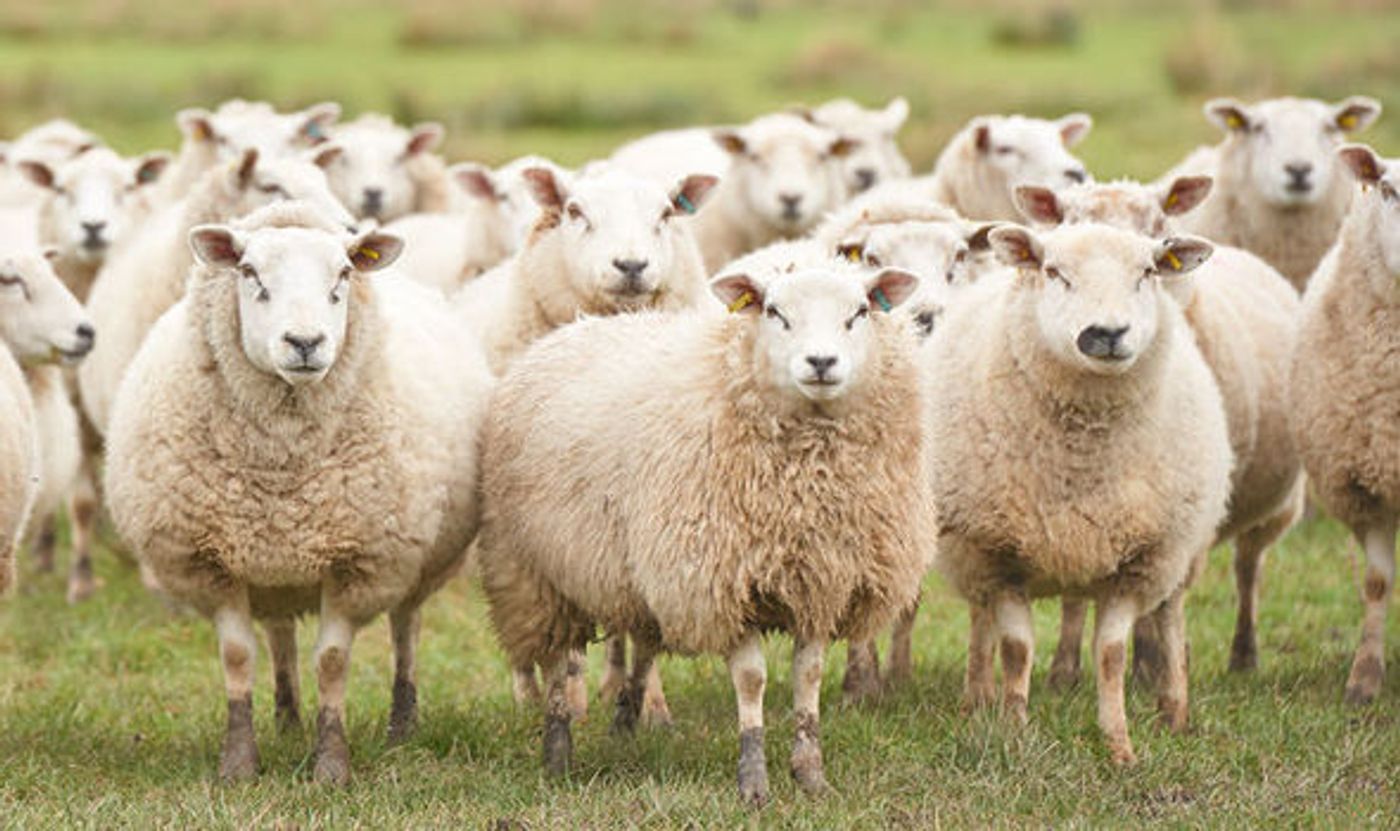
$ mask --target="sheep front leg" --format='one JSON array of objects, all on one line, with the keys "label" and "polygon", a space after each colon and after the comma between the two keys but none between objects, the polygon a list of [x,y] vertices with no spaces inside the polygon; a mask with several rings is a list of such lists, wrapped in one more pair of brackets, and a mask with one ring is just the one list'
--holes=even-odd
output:
[{"label": "sheep front leg", "polygon": [[659,670],[659,663],[653,659],[646,675],[641,714],[642,723],[650,727],[669,726],[673,721],[665,695]]},{"label": "sheep front leg", "polygon": [[518,704],[533,703],[541,701],[541,694],[536,677],[535,665],[531,663],[517,666],[512,669],[512,691],[514,699]]},{"label": "sheep front leg", "polygon": [[606,638],[605,645],[605,656],[604,673],[598,691],[599,700],[606,701],[620,693],[626,686],[628,682],[626,655],[626,635],[614,634]]},{"label": "sheep front leg", "polygon": [[1187,728],[1189,720],[1188,697],[1188,675],[1184,610],[1185,587],[1181,587],[1150,615],[1157,635],[1161,661],[1157,673],[1157,684],[1159,713],[1163,726],[1174,732],[1181,732]]},{"label": "sheep front leg", "polygon": [[888,682],[893,685],[903,684],[912,678],[912,634],[920,603],[916,601],[896,618],[891,633],[888,674]]},{"label": "sheep front leg", "polygon": [[1053,690],[1063,690],[1071,688],[1078,682],[1081,672],[1081,656],[1084,626],[1087,615],[1087,603],[1084,599],[1066,597],[1061,600],[1061,621],[1059,638],[1050,669],[1048,684]]},{"label": "sheep front leg", "polygon": [[633,660],[631,674],[622,688],[617,691],[615,715],[611,729],[614,734],[632,734],[643,712],[649,685],[656,669],[655,660],[658,645],[633,637]]},{"label": "sheep front leg", "polygon": [[1028,699],[1032,665],[1033,645],[1033,634],[1029,601],[1024,596],[1009,594],[1000,598],[995,609],[996,626],[999,634],[1003,673],[1003,714],[1022,725],[1028,721]]},{"label": "sheep front leg", "polygon": [[226,782],[250,780],[257,776],[259,760],[253,725],[252,693],[256,638],[248,606],[247,596],[243,595],[216,611],[213,618],[218,639],[226,689],[228,721],[220,758],[219,777]]},{"label": "sheep front leg", "polygon": [[345,697],[354,631],[352,622],[330,603],[323,599],[320,622],[320,631],[315,653],[318,685],[319,706],[315,757],[314,780],[319,783],[341,785],[348,783],[350,774],[349,748],[345,730]]},{"label": "sheep front leg", "polygon": [[827,642],[819,639],[809,640],[798,639],[795,644],[793,658],[793,698],[795,734],[790,763],[791,773],[798,785],[809,795],[817,795],[828,789],[824,774],[819,734],[819,702],[824,660]]},{"label": "sheep front leg", "polygon": [[57,546],[57,521],[55,515],[51,514],[42,519],[38,524],[38,531],[33,544],[32,550],[36,571],[42,573],[50,573],[54,571],[55,565],[55,554]]},{"label": "sheep front leg", "polygon": [[970,620],[968,661],[966,673],[963,712],[970,713],[989,706],[995,701],[995,616],[991,606],[971,601],[969,605]]},{"label": "sheep front leg", "polygon": [[566,662],[566,696],[574,719],[581,721],[587,720],[588,712],[587,684],[586,677],[587,661],[585,649],[576,649],[569,652]]},{"label": "sheep front leg", "polygon": [[874,697],[880,691],[879,662],[878,652],[874,639],[858,641],[849,641],[847,651],[847,663],[842,685],[844,699],[848,702],[856,702]]},{"label": "sheep front leg", "polygon": [[299,685],[299,675],[295,619],[287,618],[268,621],[264,624],[273,665],[274,679],[274,695],[277,725],[280,733],[290,733],[300,730]]},{"label": "sheep front leg", "polygon": [[766,664],[762,653],[758,634],[752,632],[726,657],[737,698],[740,733],[740,755],[738,767],[738,786],[741,800],[757,808],[768,800],[768,780],[764,745],[763,698],[766,682]]},{"label": "sheep front leg", "polygon": [[85,456],[80,474],[68,502],[72,556],[66,599],[71,604],[79,603],[91,597],[99,587],[99,581],[94,577],[92,559],[92,538],[99,513],[93,461]]},{"label": "sheep front leg", "polygon": [[571,724],[574,711],[569,702],[567,689],[568,685],[570,652],[566,651],[551,657],[542,664],[545,683],[545,721],[543,739],[543,758],[546,771],[549,775],[557,777],[567,774],[572,764],[572,747]]},{"label": "sheep front leg", "polygon": [[1379,692],[1384,674],[1384,625],[1389,598],[1395,579],[1395,547],[1396,521],[1392,519],[1366,529],[1358,529],[1357,535],[1363,545],[1366,561],[1366,568],[1363,586],[1364,613],[1361,639],[1353,661],[1345,692],[1345,702],[1350,705],[1363,705],[1373,700]]},{"label": "sheep front leg", "polygon": [[411,608],[395,608],[390,615],[391,632],[394,652],[395,674],[392,690],[392,701],[387,739],[391,745],[400,743],[408,739],[416,729],[418,718],[416,676],[416,653],[421,624],[421,608],[415,605]]},{"label": "sheep front leg", "polygon": [[1094,649],[1098,683],[1098,721],[1107,741],[1114,762],[1121,765],[1133,764],[1136,760],[1127,731],[1124,687],[1127,638],[1138,613],[1135,603],[1127,598],[1112,596],[1099,599],[1096,610]]}]

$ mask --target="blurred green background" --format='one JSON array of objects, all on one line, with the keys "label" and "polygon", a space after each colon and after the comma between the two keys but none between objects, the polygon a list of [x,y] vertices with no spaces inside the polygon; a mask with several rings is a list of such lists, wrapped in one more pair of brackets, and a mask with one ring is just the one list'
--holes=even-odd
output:
[{"label": "blurred green background", "polygon": [[1381,99],[1390,113],[1364,137],[1389,156],[1400,152],[1400,7],[1398,0],[1207,0],[1037,3],[1020,0],[830,0],[802,3],[785,0],[405,0],[395,3],[366,0],[48,0],[41,2],[6,0],[0,7],[0,136],[11,135],[46,117],[65,115],[93,128],[125,152],[176,144],[173,111],[237,96],[270,100],[289,108],[328,98],[344,103],[349,117],[363,110],[381,110],[404,122],[435,118],[448,126],[447,156],[497,163],[526,152],[540,152],[572,165],[603,154],[632,136],[668,126],[737,121],[786,105],[848,94],[869,105],[904,94],[914,113],[901,140],[916,170],[927,169],[946,138],[973,114],[1008,110],[1052,117],[1074,109],[1091,112],[1098,124],[1080,152],[1098,176],[1154,177],[1196,144],[1216,139],[1198,110],[1206,98],[1223,93],[1249,98],[1288,93],[1332,99],[1361,92]]}]

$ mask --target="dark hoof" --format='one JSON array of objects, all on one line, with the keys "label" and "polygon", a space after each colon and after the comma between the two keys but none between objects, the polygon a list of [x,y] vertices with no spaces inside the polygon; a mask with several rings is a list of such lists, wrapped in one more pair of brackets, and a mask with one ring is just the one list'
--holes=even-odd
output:
[{"label": "dark hoof", "polygon": [[389,745],[396,745],[404,742],[411,738],[417,728],[418,716],[416,686],[411,682],[396,678],[393,688],[391,712],[389,718],[388,739]]},{"label": "dark hoof", "polygon": [[611,734],[616,735],[630,735],[634,734],[641,712],[642,695],[630,685],[617,692],[614,719],[611,726]]},{"label": "dark hoof", "polygon": [[567,716],[547,715],[543,742],[544,766],[549,776],[558,777],[565,776],[570,770],[572,762],[572,741],[570,720]]},{"label": "dark hoof", "polygon": [[339,715],[323,708],[318,715],[318,732],[313,779],[316,783],[337,786],[347,785],[350,777],[349,749],[342,720]]},{"label": "dark hoof", "polygon": [[1256,669],[1258,664],[1258,655],[1256,646],[1252,641],[1242,640],[1238,635],[1233,642],[1229,664],[1229,670],[1233,672],[1242,672]]},{"label": "dark hoof", "polygon": [[228,725],[220,757],[219,776],[222,782],[231,783],[254,780],[257,776],[260,761],[253,730],[251,697],[228,702]]},{"label": "dark hoof", "polygon": [[768,801],[769,789],[764,748],[764,731],[762,727],[741,731],[740,756],[738,770],[738,787],[741,801],[752,807],[761,807]]}]

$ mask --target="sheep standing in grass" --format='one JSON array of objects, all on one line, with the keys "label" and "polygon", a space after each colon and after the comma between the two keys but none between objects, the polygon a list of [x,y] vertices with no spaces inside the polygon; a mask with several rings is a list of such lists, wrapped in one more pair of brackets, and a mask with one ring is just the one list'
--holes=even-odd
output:
[{"label": "sheep standing in grass", "polygon": [[842,162],[849,194],[859,194],[885,182],[908,178],[912,169],[898,147],[897,136],[909,115],[908,102],[902,97],[897,97],[882,109],[868,110],[848,98],[834,99],[803,113],[812,122],[845,137],[857,140],[859,144]]},{"label": "sheep standing in grass", "polygon": [[936,565],[972,608],[965,702],[970,709],[990,704],[994,696],[993,653],[1001,647],[1005,712],[1015,720],[1025,721],[1032,663],[1031,599],[1056,594],[1091,598],[1097,605],[1094,652],[1099,684],[1099,722],[1116,763],[1135,760],[1127,730],[1123,687],[1127,635],[1135,620],[1150,612],[1160,626],[1164,669],[1159,678],[1159,708],[1167,726],[1184,729],[1188,715],[1183,595],[1190,567],[1211,542],[1225,514],[1232,458],[1220,394],[1170,292],[1210,253],[1209,243],[1189,237],[1158,242],[1109,226],[1085,223],[1038,236],[1019,226],[997,228],[989,237],[999,256],[1019,270],[1014,280],[971,289],[985,294],[958,304],[923,347],[929,382],[926,428],[939,524]]},{"label": "sheep standing in grass", "polygon": [[981,116],[974,119],[950,141],[937,160],[930,183],[934,199],[951,207],[967,219],[1017,221],[1020,217],[1014,198],[1015,188],[1024,185],[1056,187],[1089,181],[1084,165],[1069,150],[1087,135],[1093,123],[1088,115],[1075,113],[1053,121],[1019,116]]},{"label": "sheep standing in grass", "polygon": [[902,303],[918,280],[893,270],[866,279],[835,263],[779,276],[763,286],[741,274],[718,277],[711,289],[734,314],[636,314],[584,321],[551,334],[518,360],[501,382],[483,436],[483,527],[479,558],[493,624],[512,662],[541,665],[548,681],[544,743],[545,767],[556,774],[570,767],[570,712],[565,695],[568,655],[588,643],[597,627],[630,635],[638,648],[631,676],[617,703],[616,728],[632,729],[653,655],[662,650],[726,655],[740,705],[739,791],[744,800],[761,804],[767,797],[762,701],[766,673],[759,642],[763,631],[792,632],[795,724],[792,773],[803,790],[825,789],[819,738],[818,698],[826,645],[834,638],[867,636],[912,601],[924,570],[923,545],[933,532],[922,457],[921,397],[910,337],[882,311]]},{"label": "sheep standing in grass", "polygon": [[[1231,670],[1247,670],[1257,666],[1257,607],[1263,558],[1267,550],[1298,518],[1304,493],[1300,465],[1289,427],[1288,373],[1299,321],[1300,302],[1288,281],[1259,258],[1241,249],[1217,245],[1211,258],[1194,272],[1191,291],[1183,304],[1186,320],[1221,390],[1236,464],[1232,476],[1229,516],[1218,530],[1217,543],[1234,541],[1238,613],[1230,660]],[[1079,186],[1059,192],[1030,187],[1018,189],[1018,200],[1029,219],[1046,225],[1101,222],[1159,239],[1168,235],[1173,219],[1187,214],[1208,196],[1212,180],[1204,177],[1183,177],[1165,186],[1146,186],[1130,182]],[[1050,675],[1051,685],[1065,686],[1077,680],[1085,609],[1082,601],[1066,600],[1062,635]],[[1135,639],[1134,663],[1153,672],[1151,632]]]},{"label": "sheep standing in grass", "polygon": [[1341,160],[1362,186],[1341,229],[1338,244],[1322,262],[1304,297],[1303,320],[1290,376],[1293,393],[1292,428],[1315,496],[1330,512],[1349,527],[1363,548],[1366,563],[1362,594],[1365,608],[1361,638],[1346,686],[1346,702],[1359,705],[1372,701],[1380,691],[1384,673],[1384,623],[1395,576],[1395,541],[1400,512],[1400,370],[1395,360],[1400,351],[1400,160],[1383,160],[1367,147],[1351,144],[1340,149]]},{"label": "sheep standing in grass", "polygon": [[1356,96],[1335,105],[1309,99],[1283,98],[1247,105],[1233,99],[1216,99],[1205,104],[1205,116],[1227,134],[1225,140],[1215,147],[1201,149],[1162,180],[1167,182],[1187,173],[1214,176],[1215,189],[1200,209],[1182,218],[1178,224],[1184,230],[1255,253],[1279,271],[1301,292],[1326,251],[1333,245],[1355,189],[1350,179],[1338,170],[1334,152],[1347,135],[1367,128],[1380,114],[1382,106],[1371,98]]},{"label": "sheep standing in grass", "polygon": [[219,770],[224,779],[247,779],[257,772],[251,698],[255,644],[252,620],[267,621],[274,655],[279,721],[297,722],[294,619],[306,613],[320,613],[320,633],[315,656],[320,705],[314,779],[342,784],[350,775],[344,709],[352,635],[379,613],[390,610],[396,660],[391,731],[399,736],[412,725],[416,698],[413,676],[419,605],[460,565],[476,529],[476,436],[492,380],[474,343],[429,291],[406,281],[372,277],[369,273],[392,262],[400,243],[382,232],[349,235],[342,224],[302,202],[267,207],[232,226],[200,225],[189,235],[200,262],[191,274],[189,293],[152,330],[121,386],[111,425],[106,483],[112,514],[120,532],[169,593],[213,619],[219,638],[230,715]]},{"label": "sheep standing in grass", "polygon": [[332,127],[329,141],[317,148],[316,161],[326,172],[331,188],[347,208],[359,218],[388,222],[412,213],[437,213],[449,208],[450,195],[445,163],[432,152],[440,143],[444,135],[442,125],[424,122],[408,130],[382,115],[366,114],[354,121]]}]

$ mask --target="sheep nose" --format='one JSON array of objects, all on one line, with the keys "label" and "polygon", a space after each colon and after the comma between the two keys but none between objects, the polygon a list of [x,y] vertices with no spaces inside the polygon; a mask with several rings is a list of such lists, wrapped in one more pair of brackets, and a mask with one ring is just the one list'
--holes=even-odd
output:
[{"label": "sheep nose", "polygon": [[289,345],[293,347],[304,360],[310,357],[325,340],[325,335],[321,334],[310,337],[295,335],[288,333],[283,335],[283,340]]},{"label": "sheep nose", "polygon": [[99,221],[93,222],[83,221],[81,225],[88,240],[97,240],[101,238],[101,235],[107,224],[105,221]]},{"label": "sheep nose", "polygon": [[875,170],[871,168],[860,168],[855,171],[857,190],[864,191],[873,187],[877,180],[877,174]]},{"label": "sheep nose", "polygon": [[370,214],[375,214],[379,213],[383,206],[383,198],[384,192],[382,188],[365,188],[363,192],[363,202],[364,212]]},{"label": "sheep nose", "polygon": [[1085,170],[1081,168],[1072,168],[1066,170],[1064,174],[1067,179],[1076,184],[1084,183],[1087,179],[1087,174]]},{"label": "sheep nose", "polygon": [[835,366],[838,360],[835,356],[824,355],[820,356],[810,355],[805,357],[807,362],[812,367],[818,378],[824,378],[831,368]]},{"label": "sheep nose", "polygon": [[75,331],[78,341],[76,348],[72,351],[79,355],[85,355],[91,351],[95,342],[95,331],[92,325],[88,323],[82,323],[77,326]]},{"label": "sheep nose", "polygon": [[1129,330],[1128,326],[1113,328],[1098,326],[1090,326],[1081,331],[1077,339],[1077,346],[1082,353],[1089,357],[1099,359],[1117,359],[1127,356],[1119,353],[1119,346],[1122,338]]},{"label": "sheep nose", "polygon": [[648,260],[626,259],[613,259],[612,264],[624,277],[630,281],[639,281],[649,264]]},{"label": "sheep nose", "polygon": [[799,194],[781,193],[778,197],[783,209],[783,216],[788,219],[797,219],[800,215],[799,207],[803,200],[803,196]]},{"label": "sheep nose", "polygon": [[1308,162],[1293,162],[1284,165],[1284,169],[1289,175],[1293,179],[1300,182],[1306,180],[1313,170],[1313,165]]}]

